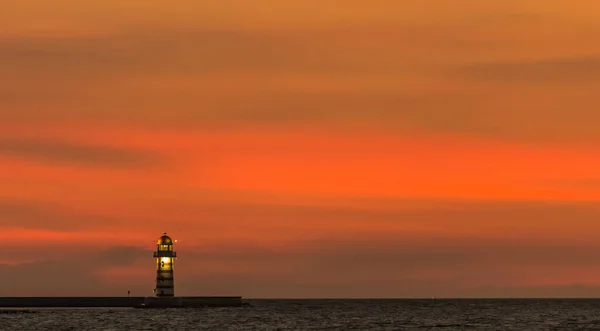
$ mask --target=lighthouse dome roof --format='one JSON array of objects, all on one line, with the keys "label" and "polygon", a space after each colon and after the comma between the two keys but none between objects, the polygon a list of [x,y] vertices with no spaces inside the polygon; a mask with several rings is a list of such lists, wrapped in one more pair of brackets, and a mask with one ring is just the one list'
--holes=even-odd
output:
[{"label": "lighthouse dome roof", "polygon": [[172,239],[165,233],[164,234],[164,235],[159,238],[157,242],[158,245],[172,245],[173,243]]}]

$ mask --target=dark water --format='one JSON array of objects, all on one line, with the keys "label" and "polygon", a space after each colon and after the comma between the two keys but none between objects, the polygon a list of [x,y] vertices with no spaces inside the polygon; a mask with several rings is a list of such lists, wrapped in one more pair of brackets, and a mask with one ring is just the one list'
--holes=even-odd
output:
[{"label": "dark water", "polygon": [[600,330],[600,300],[250,300],[252,307],[236,308],[176,309],[157,310],[144,309],[33,309],[33,314],[0,314],[0,330],[216,330],[500,330]]}]

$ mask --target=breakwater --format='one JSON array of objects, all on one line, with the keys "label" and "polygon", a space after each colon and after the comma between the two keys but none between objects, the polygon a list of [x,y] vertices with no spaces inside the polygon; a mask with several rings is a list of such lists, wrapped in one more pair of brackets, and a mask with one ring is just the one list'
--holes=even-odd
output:
[{"label": "breakwater", "polygon": [[[143,297],[0,297],[0,308],[79,308],[108,307],[123,308],[140,306],[153,298]],[[196,307],[231,307],[242,306],[242,297],[232,296],[224,296],[222,297],[176,297],[182,303],[181,308]]]}]

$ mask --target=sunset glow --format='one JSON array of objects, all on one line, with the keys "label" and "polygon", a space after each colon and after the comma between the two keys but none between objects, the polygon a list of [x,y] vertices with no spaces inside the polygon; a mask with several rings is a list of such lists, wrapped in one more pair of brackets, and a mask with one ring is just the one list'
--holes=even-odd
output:
[{"label": "sunset glow", "polygon": [[[156,238],[166,231],[178,241],[177,278],[181,295],[242,295],[246,297],[343,297],[530,296],[541,293],[569,296],[572,285],[589,286],[589,296],[600,296],[600,221],[600,141],[598,99],[600,84],[599,1],[528,1],[513,3],[497,0],[412,1],[392,0],[329,2],[309,0],[293,4],[276,0],[180,1],[176,6],[163,1],[113,1],[34,0],[0,4],[0,205],[0,220],[6,245],[0,268],[15,286],[0,290],[0,295],[115,295],[129,289],[140,295],[153,289],[153,253]],[[30,283],[55,276],[57,288],[47,289]]]}]

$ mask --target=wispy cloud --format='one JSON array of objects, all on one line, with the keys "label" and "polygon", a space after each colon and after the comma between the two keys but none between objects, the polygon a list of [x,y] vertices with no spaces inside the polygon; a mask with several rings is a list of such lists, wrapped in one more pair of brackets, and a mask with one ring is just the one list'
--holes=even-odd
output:
[{"label": "wispy cloud", "polygon": [[[60,258],[62,256],[45,253],[43,258],[34,262],[24,263],[14,265],[0,264],[0,270],[13,285],[9,288],[4,288],[0,291],[0,295],[7,296],[50,296],[71,295],[75,296],[88,295],[105,295],[109,293],[123,293],[127,288],[136,289],[138,294],[143,293],[152,293],[151,275],[146,283],[142,282],[114,284],[108,285],[104,282],[100,273],[107,269],[117,266],[121,267],[132,266],[140,257],[148,252],[140,248],[126,247],[113,247],[108,250],[92,253],[84,257],[71,258]],[[52,279],[54,286],[47,286],[47,282],[40,281],[40,275],[44,275],[45,279]]]},{"label": "wispy cloud", "polygon": [[37,161],[46,162],[53,162],[102,167],[142,167],[155,166],[161,162],[160,158],[156,155],[149,152],[124,148],[113,147],[94,145],[57,140],[39,138],[33,139],[18,139],[4,138],[0,140],[0,155],[16,157]]},{"label": "wispy cloud", "polygon": [[79,230],[84,229],[89,230],[96,229],[94,230],[111,228],[123,223],[123,219],[118,217],[114,217],[92,213],[81,212],[65,207],[42,202],[27,201],[10,199],[0,199],[0,224],[4,229],[12,228],[35,229],[64,230]]},{"label": "wispy cloud", "polygon": [[[195,251],[188,248],[178,261],[179,270],[186,270],[177,276],[178,293],[189,295],[243,295],[247,297],[369,297],[490,296],[507,297],[531,296],[534,292],[546,296],[592,296],[571,283],[591,284],[590,278],[578,273],[584,270],[597,270],[600,266],[594,255],[597,246],[577,244],[532,244],[525,241],[474,238],[430,241],[416,240],[410,241],[394,240],[374,241],[367,238],[348,240],[338,240],[333,237],[307,243],[300,247],[296,246],[279,249],[266,249],[260,245],[227,244],[213,245],[211,251]],[[58,256],[34,262],[14,265],[0,265],[0,270],[14,285],[3,290],[2,295],[118,295],[130,289],[137,293],[152,293],[152,277],[140,281],[139,275],[152,275],[153,265],[150,251],[141,248],[116,246],[111,249],[88,254],[84,257],[62,259]],[[547,279],[546,286],[511,285],[520,282],[530,283],[536,279],[531,270],[549,272],[554,276]],[[55,286],[49,287],[35,280],[41,273],[56,280]],[[133,270],[136,277],[126,276],[116,279],[105,271],[115,272]],[[582,286],[594,291],[594,286]]]},{"label": "wispy cloud", "polygon": [[528,84],[532,83],[547,84],[584,83],[596,83],[600,82],[600,55],[593,54],[588,56],[564,58],[554,58],[524,61],[500,62],[478,63],[467,65],[460,69],[460,71],[464,77],[477,80],[481,82],[504,83],[513,83]]}]

